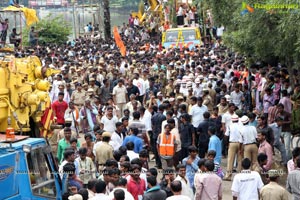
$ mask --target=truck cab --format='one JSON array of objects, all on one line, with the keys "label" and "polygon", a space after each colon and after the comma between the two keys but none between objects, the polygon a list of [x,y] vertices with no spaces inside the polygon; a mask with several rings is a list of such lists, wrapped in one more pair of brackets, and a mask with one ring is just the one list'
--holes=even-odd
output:
[{"label": "truck cab", "polygon": [[56,199],[60,200],[64,191],[63,181],[60,178],[57,165],[52,155],[50,146],[49,146],[44,138],[30,138],[27,136],[18,136],[16,135],[14,140],[7,141],[5,135],[0,134],[0,186],[1,190],[0,195],[0,199],[4,199],[15,200],[19,199],[25,200],[29,199],[37,200]]},{"label": "truck cab", "polygon": [[188,47],[191,51],[196,45],[200,46],[202,45],[201,36],[199,28],[195,27],[185,27],[183,28],[172,28],[165,31],[162,35],[162,46],[166,48],[166,49],[171,48],[178,48],[182,49],[184,47]]}]

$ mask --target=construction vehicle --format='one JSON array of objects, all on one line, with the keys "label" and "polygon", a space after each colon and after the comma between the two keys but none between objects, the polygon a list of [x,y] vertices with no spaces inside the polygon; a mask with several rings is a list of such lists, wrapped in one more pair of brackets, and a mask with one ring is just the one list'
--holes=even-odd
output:
[{"label": "construction vehicle", "polygon": [[30,199],[39,200],[54,199],[61,200],[66,188],[64,183],[66,183],[66,177],[65,175],[62,181],[58,172],[58,168],[52,155],[50,146],[49,146],[44,138],[30,138],[27,136],[21,136],[15,135],[13,140],[6,140],[7,136],[4,134],[0,134],[0,186],[1,190],[0,195],[0,199],[19,200]]},{"label": "construction vehicle", "polygon": [[201,35],[199,28],[195,27],[184,27],[182,28],[173,28],[166,30],[167,31],[162,34],[162,46],[167,49],[170,48],[178,48],[182,49],[183,47],[186,48],[192,49],[196,46],[202,46]]},{"label": "construction vehicle", "polygon": [[[16,58],[10,49],[2,49],[0,52],[0,126],[0,132],[6,132],[7,128],[11,128],[20,134],[27,133],[34,137],[40,137],[40,131],[46,131],[50,129],[51,121],[50,112],[46,112],[51,106],[51,104],[48,92],[50,84],[45,78],[61,71],[44,67],[43,68],[39,58],[35,56],[30,56],[23,58]],[[50,115],[46,116],[45,117],[45,112]],[[42,122],[43,117],[43,124]]]},{"label": "construction vehicle", "polygon": [[159,16],[161,22],[165,21],[164,20],[163,7],[162,3],[161,5],[157,0],[144,0],[140,3],[138,12],[133,12],[131,13],[132,17],[138,17],[140,22],[142,23],[148,18],[152,16],[157,15]]}]

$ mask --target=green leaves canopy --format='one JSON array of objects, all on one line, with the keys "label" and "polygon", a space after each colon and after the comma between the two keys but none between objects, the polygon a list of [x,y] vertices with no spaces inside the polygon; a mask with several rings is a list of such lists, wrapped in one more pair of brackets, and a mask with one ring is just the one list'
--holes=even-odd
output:
[{"label": "green leaves canopy", "polygon": [[[36,25],[34,25],[36,31],[40,31],[38,35],[39,35],[39,44],[47,44],[51,43],[60,44],[64,43],[68,40],[68,36],[70,36],[72,30],[72,26],[66,21],[64,19],[62,16],[56,16],[54,17],[50,15],[39,21]],[[26,47],[29,43],[28,42],[30,27],[28,27],[23,30],[23,43]]]},{"label": "green leaves canopy", "polygon": [[[234,0],[230,1],[226,0],[207,0],[206,3],[212,10],[215,26],[224,25],[226,29],[226,33],[224,35],[224,43],[238,52],[252,57],[253,61],[259,60],[264,61],[277,60],[282,63],[286,64],[290,67],[299,61],[300,56],[300,10],[286,9],[274,9],[270,10],[254,8],[254,12],[242,15],[242,2],[239,0]],[[263,4],[274,5],[287,4],[285,0],[265,0]],[[246,3],[251,6],[261,1],[246,0]],[[288,4],[293,4],[291,0]]]}]

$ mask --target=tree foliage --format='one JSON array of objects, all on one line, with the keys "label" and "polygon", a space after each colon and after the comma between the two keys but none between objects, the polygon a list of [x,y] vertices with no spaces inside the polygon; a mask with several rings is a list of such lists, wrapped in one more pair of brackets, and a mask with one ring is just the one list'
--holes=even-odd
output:
[{"label": "tree foliage", "polygon": [[[268,62],[268,63],[276,61],[287,64],[289,68],[299,62],[300,44],[300,10],[286,9],[270,9],[270,10],[254,8],[254,12],[242,15],[242,1],[238,0],[234,0],[230,1],[226,0],[207,0],[207,3],[212,10],[215,26],[224,25],[226,29],[226,33],[224,35],[224,43],[238,52],[252,58],[253,62],[259,60]],[[261,4],[278,4],[287,4],[287,1],[283,0],[266,0]],[[262,1],[252,0],[247,0],[246,3],[251,6]],[[297,2],[288,1],[292,4]]]},{"label": "tree foliage", "polygon": [[[65,21],[62,16],[57,16],[53,17],[51,14],[39,21],[35,26],[35,31],[39,31],[38,36],[39,40],[39,44],[48,44],[50,43],[61,44],[66,42],[72,31],[72,27],[69,22]],[[29,39],[29,35],[30,27],[26,27],[23,31],[23,37],[22,42],[23,40],[23,45],[27,46],[29,43],[28,44]]]}]

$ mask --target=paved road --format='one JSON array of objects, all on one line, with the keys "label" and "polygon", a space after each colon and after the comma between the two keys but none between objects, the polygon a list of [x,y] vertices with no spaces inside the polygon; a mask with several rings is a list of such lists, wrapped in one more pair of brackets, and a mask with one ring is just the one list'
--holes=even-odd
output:
[{"label": "paved road", "polygon": [[[232,199],[231,189],[232,181],[223,181],[223,198],[224,200],[228,200]],[[287,174],[284,174],[281,178],[280,176],[280,182],[278,183],[284,187],[285,187]],[[226,170],[227,161],[228,160],[223,158],[222,161],[222,165],[221,165],[223,170]],[[277,162],[280,160],[280,154],[279,152],[275,150],[276,154],[275,159]],[[155,166],[155,164],[154,160],[152,160],[149,162],[149,166],[150,168]],[[79,140],[81,144],[84,140],[84,135],[82,134],[80,134],[80,138]],[[159,179],[162,177],[162,173],[159,173],[158,177]],[[290,200],[292,199],[291,194],[289,198]],[[154,157],[152,156],[154,155],[150,155],[150,158]]]},{"label": "paved road", "polygon": [[[223,197],[221,197],[225,200],[229,200],[232,199],[232,195],[231,191],[232,181],[223,181]],[[286,179],[287,175],[285,174],[281,177],[280,178],[280,182],[279,182],[281,186],[285,187],[286,181]],[[223,170],[225,171],[226,169],[227,163],[227,159],[224,159],[223,157],[222,161],[222,165],[221,165]],[[276,152],[275,160],[278,162],[280,155],[280,153],[278,152]],[[155,163],[153,159],[149,164],[149,167],[154,167],[155,165]],[[159,178],[163,177],[162,176],[162,174],[159,174]],[[291,194],[289,198],[291,200],[292,200]],[[151,158],[154,156],[152,155],[149,157]]]}]

